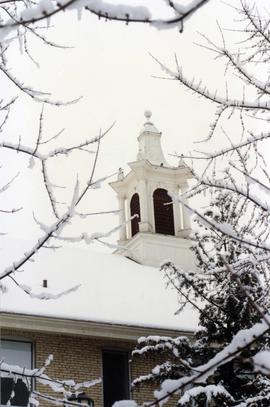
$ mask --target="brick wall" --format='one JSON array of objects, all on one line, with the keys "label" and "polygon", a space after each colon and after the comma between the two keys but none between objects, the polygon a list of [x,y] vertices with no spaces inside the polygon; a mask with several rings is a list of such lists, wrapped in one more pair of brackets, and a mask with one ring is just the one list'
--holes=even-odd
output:
[{"label": "brick wall", "polygon": [[[54,361],[48,368],[47,373],[50,377],[60,379],[73,379],[77,382],[102,378],[102,349],[115,349],[132,351],[134,347],[135,343],[105,339],[99,339],[61,335],[26,332],[1,329],[1,335],[3,338],[12,336],[26,339],[31,341],[34,345],[34,367],[41,367],[48,356],[53,353]],[[150,358],[148,357],[143,359],[137,358],[130,364],[130,370],[131,380],[143,374],[147,374],[160,360],[154,357]],[[138,403],[153,400],[153,391],[157,386],[143,385],[132,392],[132,396]],[[98,384],[86,390],[87,394],[93,399],[96,407],[102,407],[102,384]],[[53,392],[47,387],[37,384],[36,389],[44,392],[53,396]],[[47,407],[47,402],[42,402],[40,407]]]}]

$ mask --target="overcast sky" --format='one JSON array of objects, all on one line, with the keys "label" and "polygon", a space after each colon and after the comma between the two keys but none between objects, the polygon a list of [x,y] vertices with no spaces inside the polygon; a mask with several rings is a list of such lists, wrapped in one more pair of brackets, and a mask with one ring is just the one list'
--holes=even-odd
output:
[{"label": "overcast sky", "polygon": [[[63,135],[53,147],[63,144],[69,145],[97,135],[100,128],[105,129],[115,121],[115,125],[102,143],[97,172],[97,177],[113,173],[121,166],[127,171],[127,163],[136,159],[137,150],[137,137],[144,122],[144,110],[151,109],[154,124],[163,134],[162,143],[165,153],[187,153],[194,149],[194,141],[206,137],[215,107],[198,98],[173,81],[154,78],[165,75],[150,54],[174,69],[175,53],[187,77],[201,79],[212,89],[224,90],[224,66],[222,61],[214,61],[214,54],[194,44],[205,44],[199,33],[203,33],[219,44],[221,40],[217,22],[224,28],[234,27],[234,19],[238,17],[231,8],[218,0],[211,1],[187,21],[182,34],[176,29],[158,31],[148,26],[99,21],[96,17],[85,12],[79,22],[75,12],[69,12],[58,16],[51,22],[53,26],[48,33],[48,37],[58,43],[73,47],[65,50],[46,47],[34,39],[29,44],[32,55],[40,65],[39,70],[13,46],[10,53],[10,64],[12,71],[26,84],[52,93],[52,99],[70,100],[83,95],[82,100],[75,105],[59,108],[45,107],[44,134],[45,140],[65,127]],[[32,211],[44,222],[52,221],[44,188],[40,182],[39,163],[30,171],[26,158],[6,152],[1,156],[4,177],[8,178],[20,171],[20,176],[3,198],[3,204],[13,201],[13,206],[24,206],[24,211],[20,214],[5,218],[2,223],[5,233],[22,238],[40,234],[32,221]],[[23,144],[31,145],[37,135],[38,117],[42,106],[23,95],[18,101],[11,115],[7,132],[0,137],[15,141],[21,136]],[[52,163],[49,169],[53,183],[69,186],[65,193],[61,192],[61,198],[67,198],[78,174],[82,186],[89,172],[93,157],[81,152],[75,154],[67,160],[62,159]],[[105,185],[100,191],[90,193],[81,210],[89,211],[117,209],[117,201],[113,191]],[[88,232],[108,229],[118,222],[116,216],[74,222],[74,234],[87,228]],[[6,97],[19,93],[9,82],[2,79],[2,88]],[[231,42],[236,34],[228,33]],[[217,138],[215,142],[218,147],[222,141]],[[157,14],[165,11],[161,9],[156,9]],[[178,164],[172,157],[171,164]]]}]

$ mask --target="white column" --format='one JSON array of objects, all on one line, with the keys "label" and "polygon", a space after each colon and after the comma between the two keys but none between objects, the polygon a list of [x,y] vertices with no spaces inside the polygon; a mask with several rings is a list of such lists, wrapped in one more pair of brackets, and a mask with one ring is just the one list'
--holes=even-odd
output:
[{"label": "white column", "polygon": [[125,197],[118,195],[118,199],[119,211],[119,224],[121,227],[119,231],[119,237],[120,241],[124,241],[127,239],[126,230],[126,225],[125,204]]},{"label": "white column", "polygon": [[[174,202],[176,203],[173,203],[174,224],[175,232],[175,236],[179,236],[180,235],[181,227],[182,226],[181,223],[180,208],[180,204],[178,202]],[[178,196],[179,194],[179,188],[178,186],[172,190],[173,198]],[[170,194],[170,191],[167,192]]]},{"label": "white column", "polygon": [[[183,209],[183,229],[186,230],[190,230],[191,228],[190,216],[187,209],[184,205],[182,205]],[[181,185],[181,193],[184,194],[188,190],[188,186],[186,182],[185,184]],[[182,199],[184,203],[188,203],[187,199],[184,197],[182,197]]]},{"label": "white column", "polygon": [[139,228],[140,232],[146,232],[150,231],[149,219],[149,215],[148,200],[149,200],[147,190],[147,186],[146,181],[143,179],[139,181],[138,186],[138,190],[140,201],[140,214],[141,220],[139,224]]}]

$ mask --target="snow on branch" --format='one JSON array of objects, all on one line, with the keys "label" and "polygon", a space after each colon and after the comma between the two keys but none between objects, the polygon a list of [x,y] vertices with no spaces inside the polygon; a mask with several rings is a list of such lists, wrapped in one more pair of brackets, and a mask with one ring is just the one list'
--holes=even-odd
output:
[{"label": "snow on branch", "polygon": [[246,138],[245,140],[238,143],[236,143],[229,147],[220,149],[215,152],[215,151],[208,152],[204,152],[196,150],[194,151],[202,155],[187,155],[171,154],[172,156],[185,159],[204,160],[211,160],[224,156],[228,155],[233,152],[234,152],[238,149],[252,145],[257,142],[268,140],[270,137],[269,133],[262,133],[258,135],[256,135],[252,134],[251,136]]},{"label": "snow on branch", "polygon": [[55,300],[67,295],[77,290],[81,285],[82,284],[78,284],[66,290],[58,292],[59,293],[54,293],[46,291],[37,292],[33,292],[33,288],[31,286],[24,284],[20,283],[11,275],[7,276],[22,290],[26,293],[29,297],[34,298],[41,300]]},{"label": "snow on branch", "polygon": [[112,210],[108,211],[102,211],[96,212],[84,213],[80,213],[76,212],[76,216],[77,215],[82,218],[84,219],[85,218],[89,216],[103,215],[110,214],[119,214],[120,210]]},{"label": "snow on branch", "polygon": [[[192,235],[192,250],[196,257],[196,271],[183,271],[168,261],[161,267],[168,284],[179,294],[180,312],[186,304],[199,312],[199,328],[194,334],[194,339],[184,360],[188,364],[184,373],[179,370],[177,364],[181,359],[181,354],[174,360],[169,360],[134,381],[134,385],[155,381],[162,384],[154,394],[155,399],[147,406],[161,405],[178,396],[177,404],[182,406],[212,404],[222,406],[255,407],[269,404],[270,384],[270,363],[269,338],[270,333],[269,266],[270,178],[267,160],[269,136],[269,73],[267,67],[270,61],[269,11],[254,3],[241,0],[242,7],[240,11],[241,19],[235,32],[240,32],[244,40],[238,43],[236,52],[229,50],[225,44],[225,30],[221,34],[223,45],[217,46],[208,40],[207,48],[216,52],[217,57],[225,57],[227,62],[225,73],[234,74],[244,89],[242,96],[231,98],[227,86],[224,95],[210,90],[199,81],[186,78],[176,59],[176,72],[157,60],[167,78],[177,81],[199,96],[217,105],[216,114],[208,135],[202,141],[207,142],[219,131],[230,143],[229,147],[214,148],[208,143],[208,152],[198,152],[183,157],[192,159],[192,172],[197,183],[179,197],[171,195],[173,203],[182,205],[182,211],[192,215],[198,229]],[[135,354],[144,356],[153,351],[162,352],[165,347],[161,338],[151,342],[139,342]],[[202,207],[196,211],[186,200],[195,196],[202,197]],[[197,159],[207,163],[198,176],[195,168]],[[260,125],[265,126],[260,133],[253,130]],[[174,348],[169,340],[165,351]],[[253,119],[264,120],[259,122]]]},{"label": "snow on branch", "polygon": [[200,81],[195,82],[195,80],[187,78],[183,73],[177,62],[177,71],[173,71],[152,55],[150,56],[156,61],[167,76],[169,78],[179,82],[186,87],[186,89],[191,91],[199,96],[204,98],[209,101],[215,104],[220,105],[223,109],[227,108],[231,108],[243,110],[251,110],[270,111],[270,102],[266,100],[266,101],[249,100],[241,99],[230,99],[228,96],[224,97],[217,95],[216,91],[214,92],[209,90],[206,85],[202,85]]},{"label": "snow on branch", "polygon": [[19,208],[5,209],[7,210],[3,209],[0,209],[1,214],[2,213],[9,214],[13,214],[17,212],[18,212],[24,208],[20,207]]},{"label": "snow on branch", "polygon": [[45,92],[36,90],[31,87],[27,86],[26,86],[21,82],[14,76],[13,76],[8,68],[4,65],[0,63],[0,71],[21,91],[29,96],[29,97],[38,102],[47,104],[55,106],[61,106],[65,105],[65,106],[73,104],[78,102],[81,98],[81,97],[66,102],[62,101],[56,101],[52,100],[49,98],[50,94]]},{"label": "snow on branch", "polygon": [[166,380],[162,383],[161,388],[154,393],[156,400],[148,405],[151,407],[159,403],[167,402],[170,395],[171,396],[175,393],[179,393],[182,389],[193,383],[202,383],[206,381],[209,376],[213,374],[218,367],[226,363],[234,358],[246,349],[248,348],[260,338],[264,336],[270,329],[270,315],[264,315],[266,321],[256,324],[249,329],[247,329],[240,331],[235,335],[230,344],[226,346],[205,364],[196,367],[196,373],[194,373],[190,376],[184,377],[177,380]]},{"label": "snow on branch", "polygon": [[[49,242],[51,238],[54,238],[62,240],[74,241],[83,240],[89,243],[94,240],[109,236],[121,227],[122,225],[116,227],[105,233],[95,233],[89,236],[85,233],[78,238],[76,237],[63,237],[61,234],[65,226],[70,223],[71,219],[77,214],[75,209],[83,199],[90,188],[99,184],[108,178],[108,176],[98,180],[99,181],[93,181],[99,151],[100,139],[105,135],[101,133],[99,137],[94,140],[98,142],[95,160],[89,179],[84,188],[80,192],[78,179],[75,185],[73,195],[67,211],[61,216],[57,216],[57,221],[48,226],[36,220],[40,227],[45,233],[29,251],[25,252],[23,257],[16,261],[14,261],[12,265],[8,267],[0,273],[0,281],[10,276],[13,277],[14,273],[20,269],[26,263],[32,260],[36,253]],[[17,281],[13,278],[13,281],[29,295],[34,296],[29,287],[26,287],[17,283]],[[77,286],[70,289],[71,290],[77,289]],[[67,293],[65,292],[58,295],[64,295]]]},{"label": "snow on branch", "polygon": [[14,261],[12,265],[8,267],[0,273],[0,280],[1,280],[13,274],[18,270],[26,263],[31,260],[38,251],[54,236],[59,236],[63,229],[70,221],[74,215],[75,208],[81,200],[85,194],[89,187],[88,184],[79,195],[79,187],[77,181],[74,191],[72,199],[69,207],[67,211],[54,223],[49,226],[45,225],[41,225],[45,233],[29,251],[25,252],[23,257],[16,261]]},{"label": "snow on branch", "polygon": [[146,6],[131,5],[127,2],[120,4],[115,4],[100,0],[65,0],[57,1],[41,0],[36,3],[31,3],[24,8],[18,11],[14,8],[15,13],[7,20],[0,23],[0,31],[2,28],[2,33],[3,39],[11,33],[13,29],[19,26],[25,26],[45,20],[49,21],[51,17],[62,11],[76,9],[80,19],[83,8],[95,15],[100,19],[119,21],[123,21],[127,24],[132,23],[145,23],[158,28],[168,28],[176,26],[183,30],[183,23],[210,0],[190,0],[184,5],[177,4],[174,2],[168,2],[168,9],[173,11],[174,17],[171,18],[157,19],[152,18],[150,9]]},{"label": "snow on branch", "polygon": [[[72,243],[79,242],[84,242],[87,244],[93,243],[94,241],[98,241],[102,243],[102,244],[106,244],[105,242],[101,241],[101,239],[109,237],[116,232],[126,225],[129,224],[130,221],[138,216],[139,215],[135,214],[123,223],[114,227],[108,231],[106,232],[93,232],[90,236],[87,232],[83,232],[80,236],[69,236],[71,237],[66,236],[52,235],[52,237],[61,241],[67,241]],[[121,248],[123,247],[117,245],[113,245],[114,248]]]},{"label": "snow on branch", "polygon": [[[85,141],[73,146],[57,148],[46,153],[42,153],[38,150],[41,144],[45,144],[46,143],[41,141],[39,137],[34,147],[29,147],[19,143],[4,142],[0,142],[0,147],[16,151],[17,153],[21,153],[31,156],[29,157],[34,157],[42,161],[45,161],[51,158],[57,157],[59,155],[63,155],[68,156],[72,152],[78,150],[82,150],[92,144],[99,142],[102,138],[106,136],[113,127],[115,123],[111,124],[104,132],[100,132],[99,136],[94,137],[86,140]],[[55,138],[55,136],[46,142],[47,143]],[[87,152],[96,153],[93,151],[89,151]]]},{"label": "snow on branch", "polygon": [[132,353],[132,357],[146,353],[151,352],[158,352],[162,351],[163,352],[170,351],[176,357],[180,356],[181,353],[185,352],[189,349],[190,345],[190,340],[186,337],[180,337],[174,338],[163,336],[150,336],[146,337],[142,337],[138,339],[138,343],[136,349]]},{"label": "snow on branch", "polygon": [[[0,188],[0,194],[6,191],[10,187],[17,177],[18,177],[19,173],[17,173],[12,179],[2,186]],[[6,209],[0,208],[0,213],[7,214],[13,214],[22,210],[23,209],[22,207],[18,207],[16,208]]]},{"label": "snow on branch", "polygon": [[16,380],[16,378],[20,378],[28,385],[30,393],[29,399],[34,405],[38,405],[35,397],[43,399],[48,399],[48,396],[43,393],[35,391],[30,389],[29,379],[35,379],[39,383],[43,385],[47,386],[54,392],[62,394],[62,399],[53,396],[49,396],[49,400],[56,404],[62,404],[66,405],[80,406],[80,403],[72,402],[69,399],[72,394],[78,393],[78,390],[82,388],[88,388],[93,386],[101,382],[101,379],[97,379],[80,383],[77,383],[73,380],[59,380],[53,379],[46,374],[45,372],[47,368],[53,360],[53,356],[51,354],[47,359],[44,364],[41,368],[32,369],[28,369],[24,367],[17,366],[8,364],[1,360],[0,367],[1,377],[10,377]]},{"label": "snow on branch", "polygon": [[[248,237],[245,237],[237,233],[234,229],[229,223],[225,222],[219,223],[214,220],[207,217],[190,206],[186,202],[183,198],[173,195],[171,195],[174,202],[180,202],[191,215],[195,215],[206,227],[221,233],[224,236],[226,236],[239,243],[269,252],[270,251],[270,247],[269,243],[258,242]],[[237,189],[233,191],[237,193]],[[213,188],[215,185],[213,183]]]},{"label": "snow on branch", "polygon": [[185,406],[189,405],[192,401],[194,397],[197,397],[202,394],[205,396],[207,405],[211,403],[214,395],[215,399],[218,396],[223,396],[223,399],[229,401],[234,401],[233,397],[229,394],[227,390],[220,384],[218,385],[196,386],[191,389],[188,389],[184,394],[178,401],[178,405],[181,406]]},{"label": "snow on branch", "polygon": [[[35,164],[35,159],[40,161],[41,165],[41,170],[44,186],[46,190],[53,213],[58,220],[60,217],[57,207],[57,200],[54,193],[55,185],[50,180],[47,166],[50,159],[55,158],[62,155],[67,156],[76,151],[85,151],[89,153],[97,154],[97,150],[96,152],[87,149],[87,147],[95,143],[99,143],[109,132],[113,127],[115,123],[111,125],[105,130],[99,132],[99,135],[88,139],[78,144],[68,147],[57,148],[46,153],[42,153],[39,147],[43,144],[42,139],[43,134],[42,133],[43,113],[44,107],[42,108],[39,120],[39,130],[37,139],[34,147],[30,147],[23,145],[19,140],[19,143],[13,143],[4,141],[0,143],[0,147],[11,150],[24,154],[29,157],[29,168],[33,168]],[[108,178],[104,177],[94,183],[89,178],[89,187],[97,187],[102,182]],[[10,181],[10,182],[0,189],[0,193],[7,189],[16,177]],[[56,138],[59,134],[46,141],[46,143]]]},{"label": "snow on branch", "polygon": [[0,188],[0,193],[2,193],[6,191],[11,185],[19,175],[19,173],[17,173],[13,178],[1,187]]},{"label": "snow on branch", "polygon": [[3,270],[0,274],[0,280],[1,280],[11,275],[21,268],[24,264],[31,260],[34,256],[39,250],[39,249],[45,245],[56,231],[61,231],[64,226],[70,219],[71,215],[68,210],[60,219],[49,227],[47,227],[47,231],[44,236],[37,241],[37,242],[29,251],[25,252],[23,257],[16,261],[14,261],[12,265]]}]

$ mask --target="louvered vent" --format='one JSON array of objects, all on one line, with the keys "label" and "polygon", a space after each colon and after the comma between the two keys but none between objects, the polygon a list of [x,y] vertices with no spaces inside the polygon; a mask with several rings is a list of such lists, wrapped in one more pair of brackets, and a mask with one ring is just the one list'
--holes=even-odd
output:
[{"label": "louvered vent", "polygon": [[132,219],[131,222],[131,232],[132,236],[133,236],[139,232],[140,213],[140,202],[138,193],[135,193],[132,197],[130,203],[130,210],[131,216],[137,214],[138,216]]},{"label": "louvered vent", "polygon": [[154,206],[155,228],[156,233],[168,235],[175,235],[174,224],[173,205],[164,205],[172,201],[172,200],[169,196],[166,190],[159,188],[154,191],[153,196]]}]

